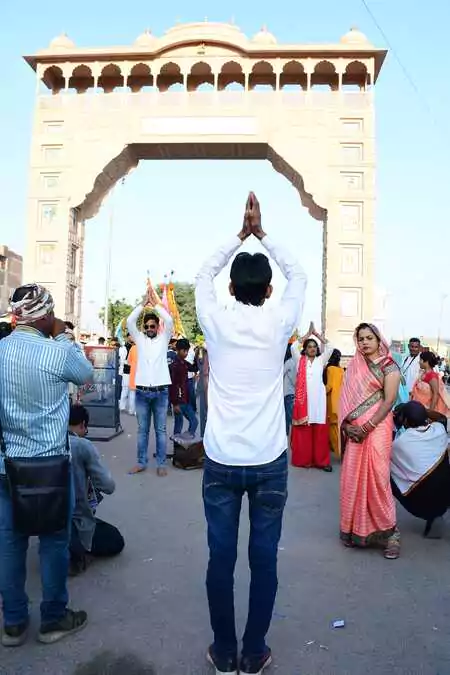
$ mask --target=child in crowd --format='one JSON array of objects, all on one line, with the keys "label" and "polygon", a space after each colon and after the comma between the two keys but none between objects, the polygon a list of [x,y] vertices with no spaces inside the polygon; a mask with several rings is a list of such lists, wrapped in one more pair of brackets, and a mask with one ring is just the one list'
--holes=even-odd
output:
[{"label": "child in crowd", "polygon": [[172,405],[175,418],[174,422],[174,436],[178,436],[182,433],[183,423],[183,416],[190,422],[187,434],[194,439],[198,426],[198,420],[195,412],[190,402],[188,376],[189,372],[198,373],[198,366],[196,362],[192,364],[186,360],[190,349],[190,342],[186,339],[182,338],[177,341],[176,346],[176,357],[172,362],[169,367],[172,383],[169,388],[169,397]]}]

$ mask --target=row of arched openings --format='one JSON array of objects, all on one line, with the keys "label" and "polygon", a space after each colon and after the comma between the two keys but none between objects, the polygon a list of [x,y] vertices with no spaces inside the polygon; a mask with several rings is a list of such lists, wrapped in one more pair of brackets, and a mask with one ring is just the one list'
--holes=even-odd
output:
[{"label": "row of arched openings", "polygon": [[[96,83],[91,67],[86,64],[75,66],[67,82],[61,67],[54,65],[46,68],[41,81],[56,95],[66,88],[81,94],[96,87],[108,93],[118,90],[137,92],[150,89],[161,91],[186,88],[190,91],[214,89],[217,81],[217,90],[232,89],[244,89],[246,85],[246,77],[241,65],[233,60],[223,65],[219,74],[215,76],[209,63],[201,61],[192,66],[186,79],[182,72],[180,65],[175,62],[165,63],[157,74],[152,72],[151,66],[144,63],[137,63],[132,67],[127,77],[123,74],[120,65],[113,63],[108,64],[103,67]],[[293,60],[285,64],[278,79],[271,62],[263,61],[254,64],[248,76],[248,89],[278,89],[293,89],[306,90],[308,86],[308,78],[304,66],[300,61]],[[339,90],[340,80],[334,63],[325,60],[316,64],[314,71],[310,76],[309,87]],[[362,62],[354,61],[348,64],[342,76],[341,86],[346,89],[364,90],[371,82],[366,66]]]}]

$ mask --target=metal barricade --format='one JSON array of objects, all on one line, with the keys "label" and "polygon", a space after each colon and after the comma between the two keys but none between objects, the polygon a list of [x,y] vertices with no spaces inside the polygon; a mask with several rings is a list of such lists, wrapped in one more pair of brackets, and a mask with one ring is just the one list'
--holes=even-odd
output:
[{"label": "metal barricade", "polygon": [[[97,432],[95,436],[90,433],[90,438],[97,440],[109,440],[121,432],[119,404],[121,392],[121,377],[119,373],[119,352],[117,348],[108,346],[86,346],[84,349],[86,356],[94,366],[94,375],[92,381],[78,388],[77,395],[77,402],[83,405],[88,410],[90,419],[89,427],[105,431],[105,436]],[[112,434],[107,435],[108,430],[114,430]]]}]

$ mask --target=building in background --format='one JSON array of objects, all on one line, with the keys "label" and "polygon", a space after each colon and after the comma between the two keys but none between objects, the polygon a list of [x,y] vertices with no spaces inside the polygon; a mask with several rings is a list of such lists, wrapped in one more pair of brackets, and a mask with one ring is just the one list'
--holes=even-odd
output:
[{"label": "building in background", "polygon": [[23,259],[20,255],[11,250],[6,245],[0,245],[0,315],[4,314],[8,311],[9,299],[11,292],[16,288],[22,284]]}]

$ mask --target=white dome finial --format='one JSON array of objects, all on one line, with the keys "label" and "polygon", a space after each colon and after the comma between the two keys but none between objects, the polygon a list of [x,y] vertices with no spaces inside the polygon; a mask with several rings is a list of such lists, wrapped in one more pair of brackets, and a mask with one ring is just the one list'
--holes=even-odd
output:
[{"label": "white dome finial", "polygon": [[69,38],[65,32],[63,32],[58,36],[53,39],[50,43],[49,47],[52,49],[72,49],[75,47],[75,43]]},{"label": "white dome finial", "polygon": [[134,43],[136,46],[141,47],[145,47],[152,46],[156,38],[152,34],[150,29],[146,29],[142,34],[137,37]]}]

